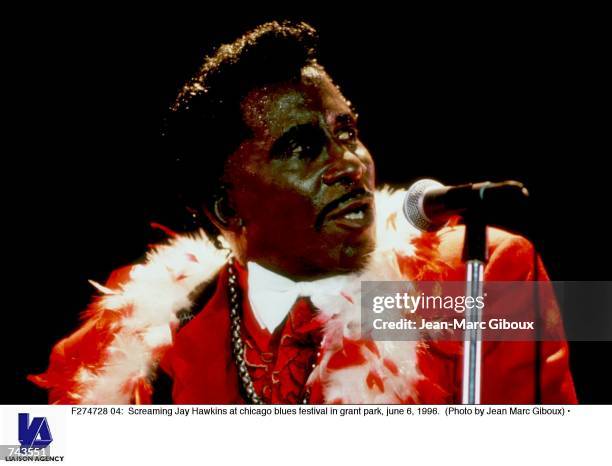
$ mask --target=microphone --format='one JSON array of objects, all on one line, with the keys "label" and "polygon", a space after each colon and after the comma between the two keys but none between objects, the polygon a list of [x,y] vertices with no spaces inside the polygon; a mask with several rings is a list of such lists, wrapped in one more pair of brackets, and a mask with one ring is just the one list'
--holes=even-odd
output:
[{"label": "microphone", "polygon": [[470,214],[486,216],[504,209],[515,209],[524,205],[529,195],[527,190],[522,183],[516,181],[488,182],[473,183],[454,186],[445,186],[433,179],[422,179],[417,181],[409,187],[403,205],[403,212],[410,224],[422,231],[436,231],[445,225],[449,218],[455,215],[465,216]]}]

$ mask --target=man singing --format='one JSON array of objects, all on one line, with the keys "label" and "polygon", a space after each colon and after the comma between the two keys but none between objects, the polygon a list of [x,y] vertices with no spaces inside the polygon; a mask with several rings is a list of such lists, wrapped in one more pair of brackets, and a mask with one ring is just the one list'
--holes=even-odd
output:
[{"label": "man singing", "polygon": [[[357,115],[315,57],[315,32],[309,25],[271,22],[256,28],[207,58],[197,74],[185,84],[172,108],[166,131],[178,163],[179,185],[191,211],[205,229],[192,235],[176,235],[166,244],[154,247],[142,263],[115,271],[105,285],[95,284],[100,294],[91,305],[81,328],[54,347],[47,372],[29,378],[50,391],[50,403],[147,403],[161,401],[162,386],[168,386],[168,402],[188,404],[235,403],[460,403],[462,346],[453,342],[373,341],[360,334],[360,282],[366,280],[463,280],[464,268],[460,259],[464,228],[448,227],[437,233],[420,234],[408,226],[400,212],[402,192],[376,191],[373,158],[360,140],[357,129]],[[576,403],[565,340],[546,342],[485,342],[483,350],[482,403],[534,403],[537,397],[546,403]],[[547,278],[541,263],[533,264],[533,248],[527,240],[495,229],[489,229],[489,257],[484,279],[517,281]],[[550,309],[544,319],[555,322],[557,332],[563,333],[557,309]]]}]

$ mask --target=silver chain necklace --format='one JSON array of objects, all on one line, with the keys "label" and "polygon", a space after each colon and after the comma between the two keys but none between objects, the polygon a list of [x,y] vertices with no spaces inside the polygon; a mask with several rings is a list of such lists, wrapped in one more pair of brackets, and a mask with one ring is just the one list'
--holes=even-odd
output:
[{"label": "silver chain necklace", "polygon": [[[238,281],[234,264],[234,259],[231,255],[228,260],[228,284],[230,304],[231,334],[231,342],[234,359],[244,391],[248,397],[248,401],[252,404],[264,404],[262,398],[257,394],[245,360],[245,344],[241,335],[241,299],[238,286]],[[310,389],[306,388],[301,404],[308,404],[310,396]],[[311,368],[314,369],[317,364],[312,364]],[[320,352],[318,352],[316,357],[320,356]]]}]

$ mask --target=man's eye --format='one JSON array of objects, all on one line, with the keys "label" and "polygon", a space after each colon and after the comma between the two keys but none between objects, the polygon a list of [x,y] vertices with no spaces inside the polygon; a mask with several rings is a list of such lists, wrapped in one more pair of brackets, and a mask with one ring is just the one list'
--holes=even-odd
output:
[{"label": "man's eye", "polygon": [[347,128],[347,129],[340,130],[337,134],[337,139],[340,141],[345,142],[354,141],[356,138],[356,132],[355,130],[351,128]]},{"label": "man's eye", "polygon": [[275,142],[271,150],[271,157],[279,159],[285,159],[293,157],[297,157],[303,159],[315,159],[322,152],[325,145],[325,133],[317,126],[310,124],[306,124],[295,127],[291,129]]},{"label": "man's eye", "polygon": [[294,157],[307,158],[311,159],[315,158],[319,155],[322,150],[322,144],[316,140],[311,140],[313,141],[299,143],[295,142],[289,145],[289,156]]},{"label": "man's eye", "polygon": [[291,156],[300,156],[304,151],[305,150],[303,145],[295,143],[294,143],[289,146],[290,157]]}]

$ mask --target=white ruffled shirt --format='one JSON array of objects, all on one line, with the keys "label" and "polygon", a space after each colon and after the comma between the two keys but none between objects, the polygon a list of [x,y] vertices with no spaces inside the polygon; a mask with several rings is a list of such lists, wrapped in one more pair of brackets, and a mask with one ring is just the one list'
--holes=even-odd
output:
[{"label": "white ruffled shirt", "polygon": [[299,297],[309,297],[314,305],[320,309],[325,303],[329,302],[329,298],[339,296],[342,290],[357,277],[353,274],[341,275],[310,281],[297,282],[269,270],[254,262],[247,262],[248,276],[248,293],[249,301],[255,317],[260,327],[272,333],[284,320]]}]

